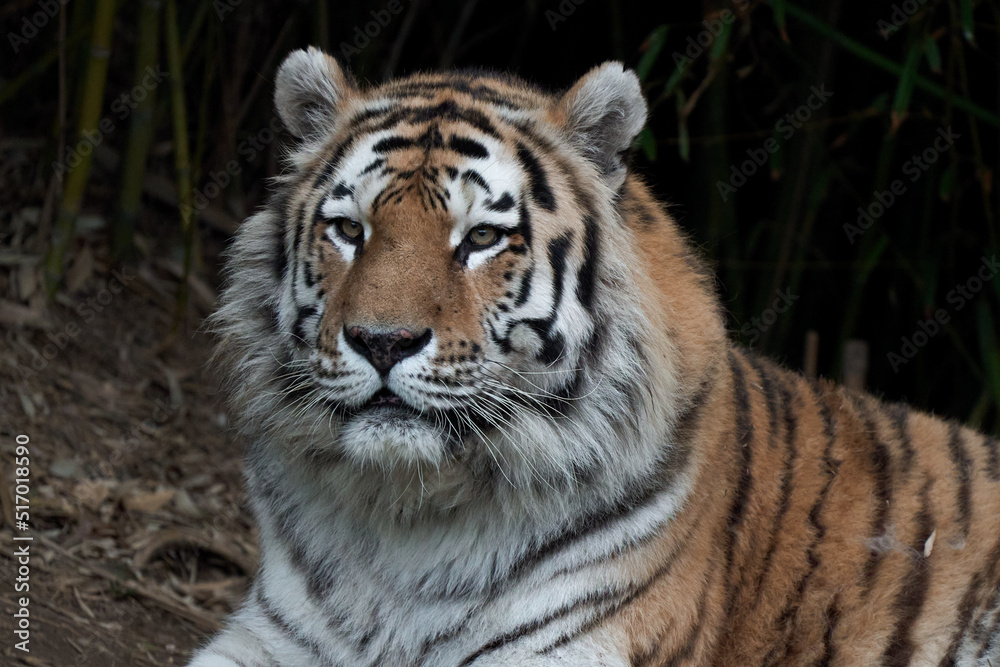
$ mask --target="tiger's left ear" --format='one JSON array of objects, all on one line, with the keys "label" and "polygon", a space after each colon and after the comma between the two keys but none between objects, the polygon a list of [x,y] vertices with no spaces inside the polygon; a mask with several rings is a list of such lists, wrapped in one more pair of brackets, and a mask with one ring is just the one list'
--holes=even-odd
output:
[{"label": "tiger's left ear", "polygon": [[294,136],[306,140],[321,137],[331,130],[338,114],[338,106],[356,90],[352,77],[342,69],[335,59],[318,49],[309,46],[308,50],[296,50],[288,55],[276,73],[275,90],[275,107],[285,125]]},{"label": "tiger's left ear", "polygon": [[625,180],[625,155],[646,122],[647,108],[638,77],[620,62],[609,61],[593,69],[577,81],[574,85],[558,102],[557,117],[564,122],[574,144],[597,168],[609,186],[617,190]]}]

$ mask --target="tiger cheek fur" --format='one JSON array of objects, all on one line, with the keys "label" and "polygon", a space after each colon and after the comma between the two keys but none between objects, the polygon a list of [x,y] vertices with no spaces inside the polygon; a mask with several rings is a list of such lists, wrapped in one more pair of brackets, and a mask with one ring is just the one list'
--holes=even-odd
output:
[{"label": "tiger cheek fur", "polygon": [[271,201],[242,225],[230,253],[229,280],[216,321],[238,427],[249,445],[246,465],[249,494],[261,535],[261,567],[244,605],[192,664],[196,667],[416,666],[901,665],[998,665],[1000,657],[1000,442],[955,424],[793,374],[728,342],[713,279],[675,223],[622,158],[645,123],[646,109],[637,77],[616,62],[598,66],[561,95],[550,95],[512,77],[482,73],[420,74],[362,91],[331,58],[314,49],[292,53],[277,74],[275,106],[297,142]]}]

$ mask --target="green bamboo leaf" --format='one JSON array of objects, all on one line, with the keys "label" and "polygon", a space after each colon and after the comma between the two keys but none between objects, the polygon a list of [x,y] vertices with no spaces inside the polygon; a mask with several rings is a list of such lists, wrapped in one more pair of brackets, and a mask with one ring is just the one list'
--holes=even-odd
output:
[{"label": "green bamboo leaf", "polygon": [[654,162],[657,157],[657,146],[656,141],[651,129],[646,126],[640,133],[636,140],[635,145],[641,149],[646,157],[650,162]]},{"label": "green bamboo leaf", "polygon": [[[897,76],[902,76],[903,68],[899,64],[848,36],[794,4],[784,4],[788,14],[815,32],[825,37],[851,54],[878,68]],[[1000,128],[1000,115],[977,104],[967,97],[955,95],[954,91],[946,88],[922,77],[916,76],[915,86],[941,100],[947,100],[951,105],[968,113],[969,115],[985,121]]]},{"label": "green bamboo leaf", "polygon": [[668,26],[662,25],[652,31],[645,41],[645,51],[635,69],[640,81],[646,81],[649,73],[659,56],[665,43],[668,30]]},{"label": "green bamboo leaf", "polygon": [[686,104],[686,95],[680,90],[676,97],[677,110],[678,116],[678,149],[681,159],[685,162],[690,162],[690,137],[687,125],[687,117],[683,111]]},{"label": "green bamboo leaf", "polygon": [[942,66],[941,55],[936,41],[931,35],[926,35],[924,42],[924,51],[929,67],[934,73],[942,73]]},{"label": "green bamboo leaf", "polygon": [[909,107],[915,86],[919,62],[923,51],[921,43],[916,43],[909,49],[897,87],[892,109],[892,117],[893,133],[898,128]]},{"label": "green bamboo leaf", "polygon": [[734,22],[729,22],[723,23],[723,27],[719,34],[715,39],[712,44],[709,56],[711,61],[716,61],[726,53],[728,46],[729,40]]},{"label": "green bamboo leaf", "polygon": [[975,46],[973,10],[973,4],[972,0],[960,0],[960,13],[964,39],[971,44]]},{"label": "green bamboo leaf", "polygon": [[664,96],[669,97],[676,91],[684,76],[690,63],[690,59],[686,59],[683,64],[677,66],[669,78],[664,88]]}]

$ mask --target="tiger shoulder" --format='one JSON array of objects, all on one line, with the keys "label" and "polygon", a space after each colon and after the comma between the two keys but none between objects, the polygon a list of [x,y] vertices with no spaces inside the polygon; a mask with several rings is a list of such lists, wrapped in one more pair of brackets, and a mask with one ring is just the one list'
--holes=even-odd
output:
[{"label": "tiger shoulder", "polygon": [[676,224],[627,165],[626,153],[645,123],[647,109],[636,74],[611,61],[593,69],[563,93],[551,94],[509,75],[464,72],[420,73],[380,85],[360,86],[330,57],[314,49],[290,54],[276,75],[275,108],[295,141],[269,201],[240,227],[229,254],[227,283],[215,321],[233,412],[246,447],[247,487],[261,539],[261,567],[243,605],[190,663],[195,667],[415,666],[958,665],[1000,665],[1000,447],[996,440],[948,421],[792,373],[731,343],[712,277]]}]

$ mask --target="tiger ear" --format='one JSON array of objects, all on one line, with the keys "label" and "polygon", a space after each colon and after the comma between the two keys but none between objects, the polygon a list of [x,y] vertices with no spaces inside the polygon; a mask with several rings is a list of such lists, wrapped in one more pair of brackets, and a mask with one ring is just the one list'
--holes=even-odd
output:
[{"label": "tiger ear", "polygon": [[625,180],[625,155],[646,122],[647,108],[638,77],[633,71],[625,69],[621,62],[611,61],[596,67],[583,76],[563,95],[558,104],[558,115],[562,117],[573,142],[586,158],[595,164],[610,187],[617,190]]},{"label": "tiger ear", "polygon": [[289,54],[279,68],[276,75],[275,100],[276,109],[286,127],[295,136],[302,139],[314,138],[330,130],[336,118],[338,105],[356,89],[350,76],[343,71],[335,59],[316,48],[311,47],[306,50],[296,50]]}]

